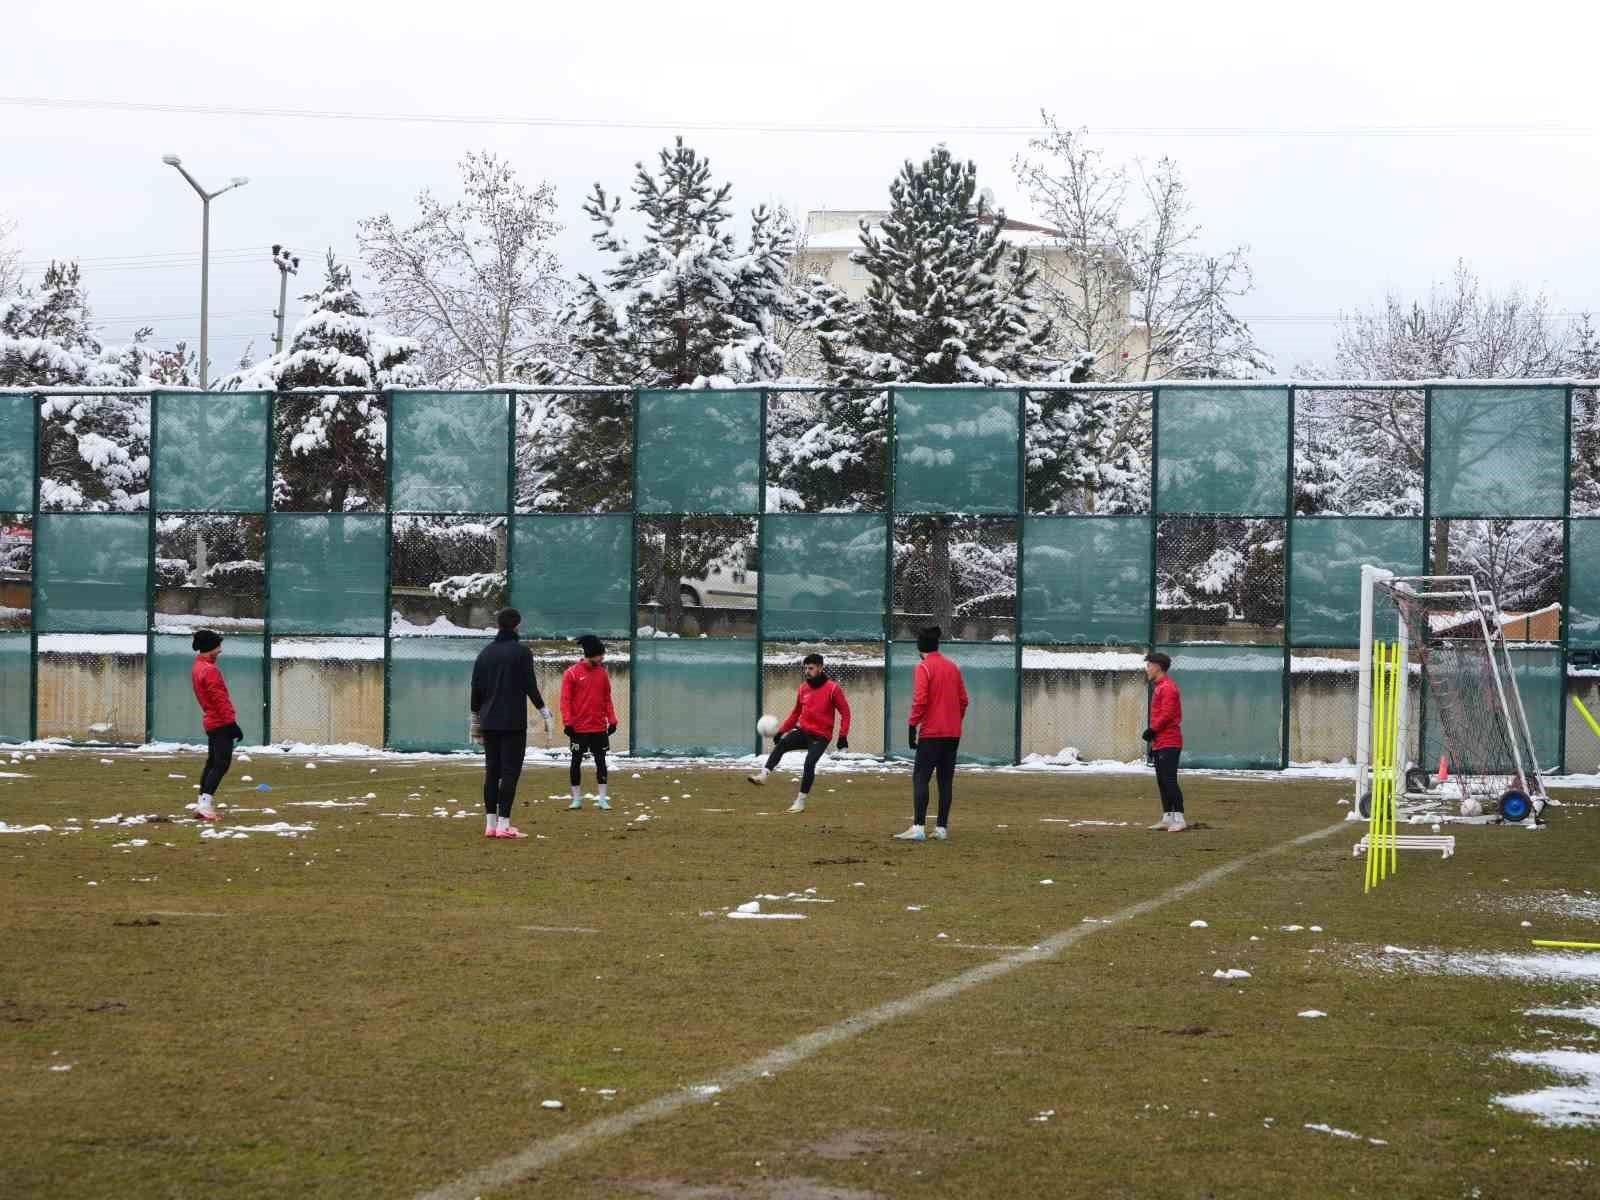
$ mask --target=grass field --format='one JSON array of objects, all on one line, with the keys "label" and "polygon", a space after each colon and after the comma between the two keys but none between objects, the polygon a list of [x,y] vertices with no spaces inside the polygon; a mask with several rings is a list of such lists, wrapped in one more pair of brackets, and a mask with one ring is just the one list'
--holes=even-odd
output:
[{"label": "grass field", "polygon": [[[962,774],[949,843],[893,842],[910,815],[904,773],[824,774],[803,817],[781,813],[792,794],[781,776],[759,793],[731,769],[614,767],[614,812],[564,812],[565,772],[529,770],[516,817],[528,842],[485,841],[472,761],[317,760],[258,755],[228,777],[224,831],[283,821],[311,831],[208,839],[183,814],[200,757],[56,751],[1,767],[0,810],[7,828],[50,825],[50,832],[0,832],[0,1179],[6,1196],[136,1197],[461,1195],[795,1200],[999,1196],[1573,1196],[1600,1193],[1593,1128],[1553,1128],[1490,1101],[1561,1082],[1502,1054],[1580,1044],[1593,1029],[1526,1009],[1596,1002],[1600,982],[1424,972],[1385,948],[1520,953],[1532,937],[1596,938],[1600,810],[1572,792],[1544,831],[1461,827],[1456,859],[1409,855],[1378,893],[1363,898],[1355,826],[1336,828],[1340,782],[1187,776],[1192,832],[1151,834],[1153,781],[1136,775]],[[726,911],[764,894],[762,909],[805,920],[729,920]],[[136,825],[96,822],[120,813],[173,816]]]}]

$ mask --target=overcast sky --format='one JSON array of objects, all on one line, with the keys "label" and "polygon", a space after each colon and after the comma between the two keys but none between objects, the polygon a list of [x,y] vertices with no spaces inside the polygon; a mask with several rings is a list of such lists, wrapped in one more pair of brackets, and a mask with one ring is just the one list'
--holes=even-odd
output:
[{"label": "overcast sky", "polygon": [[[490,148],[559,190],[564,258],[581,265],[589,250],[580,201],[595,179],[621,191],[636,159],[653,155],[677,126],[746,126],[683,131],[734,187],[737,206],[780,201],[794,210],[879,207],[899,162],[942,139],[979,169],[1012,216],[1029,216],[1009,169],[1040,109],[1091,131],[1113,157],[1173,155],[1185,169],[1209,245],[1251,244],[1257,290],[1239,305],[1282,370],[1331,354],[1335,314],[1372,303],[1389,288],[1420,292],[1464,257],[1492,284],[1547,291],[1558,311],[1600,309],[1600,92],[1593,67],[1600,6],[1529,1],[1495,14],[1412,0],[1330,6],[1240,3],[851,5],[431,3],[141,3],[136,0],[8,0],[0,40],[0,96],[67,101],[615,122],[588,128],[132,111],[0,103],[0,213],[17,221],[24,258],[77,257],[108,342],[153,323],[162,341],[198,338],[200,202],[160,155],[175,152],[209,188],[246,174],[251,183],[213,204],[212,361],[226,370],[249,340],[268,353],[278,280],[266,247],[280,240],[303,254],[306,291],[327,246],[354,259],[356,220],[387,209],[403,217],[420,187],[449,194],[464,150]],[[785,130],[800,124],[871,127],[877,132],[826,133]]]}]

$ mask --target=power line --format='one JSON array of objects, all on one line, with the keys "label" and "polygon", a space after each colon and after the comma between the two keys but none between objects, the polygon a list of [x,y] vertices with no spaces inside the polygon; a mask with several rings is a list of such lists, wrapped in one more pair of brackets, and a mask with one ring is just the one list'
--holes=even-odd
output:
[{"label": "power line", "polygon": [[[952,134],[987,136],[1024,136],[1040,132],[1038,125],[907,123],[786,123],[642,120],[504,114],[488,115],[164,103],[122,100],[0,95],[0,105],[63,111],[78,110],[393,123],[587,129],[835,135]],[[1513,124],[1437,124],[1270,127],[1256,126],[1087,126],[1087,132],[1100,136],[1199,138],[1360,138],[1555,136],[1593,135],[1600,127],[1549,122]]]}]

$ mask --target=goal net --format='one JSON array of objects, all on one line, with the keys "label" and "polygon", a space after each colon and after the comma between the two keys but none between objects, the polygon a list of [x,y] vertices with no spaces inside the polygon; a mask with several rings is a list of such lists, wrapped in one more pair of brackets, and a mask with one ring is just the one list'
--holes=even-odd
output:
[{"label": "goal net", "polygon": [[[1468,816],[1497,814],[1513,822],[1539,816],[1547,800],[1532,748],[1533,743],[1493,594],[1469,576],[1399,576],[1371,567],[1362,567],[1362,647],[1360,687],[1369,689],[1373,644],[1394,635],[1402,649],[1402,661],[1420,666],[1423,702],[1431,725],[1440,732],[1448,783],[1431,779],[1426,764],[1405,773],[1404,794],[1410,808],[1434,807]],[[1371,713],[1358,714],[1358,801],[1364,803],[1370,788]],[[1404,716],[1400,746],[1408,745]]]}]

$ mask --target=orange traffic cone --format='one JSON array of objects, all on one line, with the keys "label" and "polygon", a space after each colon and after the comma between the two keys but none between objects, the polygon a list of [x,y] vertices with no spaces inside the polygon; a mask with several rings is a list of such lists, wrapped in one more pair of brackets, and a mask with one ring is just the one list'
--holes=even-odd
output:
[{"label": "orange traffic cone", "polygon": [[1447,781],[1449,777],[1448,761],[1447,756],[1442,755],[1439,762],[1437,778],[1440,783]]}]

